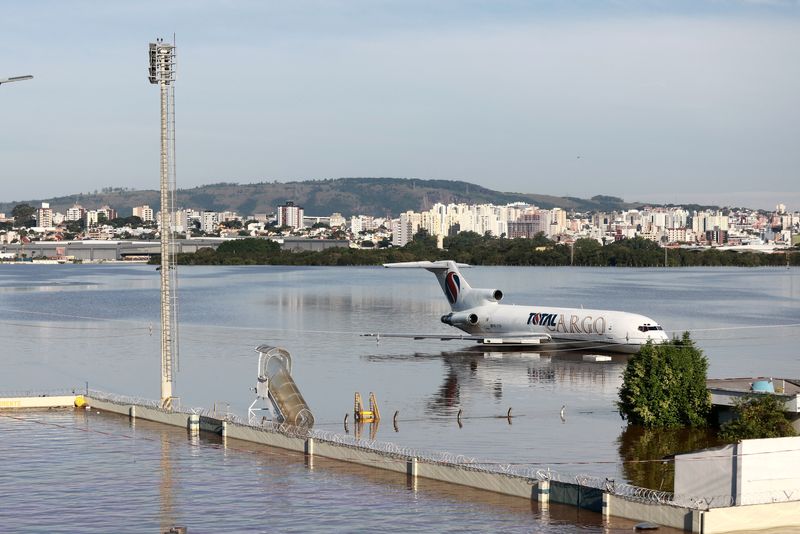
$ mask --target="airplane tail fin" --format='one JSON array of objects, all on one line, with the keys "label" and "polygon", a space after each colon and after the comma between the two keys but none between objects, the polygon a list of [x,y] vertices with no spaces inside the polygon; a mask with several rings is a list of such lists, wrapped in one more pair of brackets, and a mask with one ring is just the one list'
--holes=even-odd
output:
[{"label": "airplane tail fin", "polygon": [[451,306],[451,311],[462,311],[473,307],[491,302],[498,302],[502,297],[502,292],[497,290],[473,289],[459,271],[459,267],[469,267],[469,264],[459,264],[451,260],[435,261],[436,262],[426,261],[393,263],[383,264],[388,268],[423,268],[431,272],[436,276],[442,290]]}]

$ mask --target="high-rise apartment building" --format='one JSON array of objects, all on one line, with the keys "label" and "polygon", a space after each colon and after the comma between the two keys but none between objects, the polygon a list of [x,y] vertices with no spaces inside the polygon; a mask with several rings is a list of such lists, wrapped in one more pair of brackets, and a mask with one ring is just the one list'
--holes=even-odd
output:
[{"label": "high-rise apartment building", "polygon": [[45,228],[49,228],[53,226],[53,212],[48,203],[42,201],[41,207],[37,211],[37,226]]},{"label": "high-rise apartment building", "polygon": [[98,214],[102,214],[106,216],[106,220],[112,220],[118,218],[117,210],[106,205],[97,210]]},{"label": "high-rise apartment building", "polygon": [[218,212],[207,211],[203,211],[200,217],[201,231],[208,233],[214,233],[218,231],[219,221],[220,223]]},{"label": "high-rise apartment building", "polygon": [[76,203],[73,207],[67,209],[65,219],[67,221],[78,221],[83,219],[86,210],[83,207]]},{"label": "high-rise apartment building", "polygon": [[147,222],[151,222],[155,220],[154,215],[154,211],[148,205],[139,206],[133,207],[133,216],[139,217],[142,221]]},{"label": "high-rise apartment building", "polygon": [[299,206],[295,206],[294,202],[290,201],[284,205],[277,208],[277,226],[285,226],[296,229],[303,228],[303,223],[304,209]]}]

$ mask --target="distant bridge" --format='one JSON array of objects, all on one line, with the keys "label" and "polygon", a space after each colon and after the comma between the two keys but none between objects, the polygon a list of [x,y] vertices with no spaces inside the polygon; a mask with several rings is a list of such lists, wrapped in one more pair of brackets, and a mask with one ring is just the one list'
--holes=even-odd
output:
[{"label": "distant bridge", "polygon": [[[160,254],[160,242],[156,240],[148,241],[83,240],[79,241],[36,241],[24,244],[14,244],[0,245],[0,252],[28,258],[53,258],[64,257],[84,261],[108,261],[147,258]],[[349,248],[348,240],[328,240],[297,238],[280,238],[272,240],[281,245],[282,250],[305,251],[319,251],[331,248]],[[193,253],[202,248],[216,249],[221,243],[232,240],[227,238],[198,238],[192,239],[175,240],[177,253]]]}]

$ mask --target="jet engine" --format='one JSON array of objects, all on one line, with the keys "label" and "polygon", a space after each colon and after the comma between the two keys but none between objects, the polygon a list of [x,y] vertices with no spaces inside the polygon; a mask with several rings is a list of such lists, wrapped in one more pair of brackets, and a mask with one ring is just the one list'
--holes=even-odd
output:
[{"label": "jet engine", "polygon": [[499,302],[503,297],[503,292],[498,289],[479,289],[473,288],[470,292],[470,298],[477,300],[492,302]]},{"label": "jet engine", "polygon": [[489,289],[471,288],[467,287],[462,290],[454,307],[456,311],[452,315],[448,320],[453,322],[447,322],[443,317],[442,321],[453,326],[473,324],[477,324],[477,319],[470,321],[471,313],[470,309],[479,308],[486,305],[498,303],[503,297],[502,291],[498,289]]},{"label": "jet engine", "polygon": [[442,323],[457,327],[476,325],[479,319],[476,313],[458,313],[452,312],[442,316],[441,321]]}]

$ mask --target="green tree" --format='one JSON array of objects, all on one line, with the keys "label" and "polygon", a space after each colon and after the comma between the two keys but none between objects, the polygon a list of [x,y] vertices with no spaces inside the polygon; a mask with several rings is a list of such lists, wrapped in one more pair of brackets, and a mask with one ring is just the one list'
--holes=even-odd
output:
[{"label": "green tree", "polygon": [[413,240],[406,244],[403,248],[423,260],[429,260],[440,254],[440,251],[436,248],[437,241],[436,237],[430,235],[425,229],[421,229],[413,236]]},{"label": "green tree", "polygon": [[598,241],[588,238],[580,238],[575,241],[574,246],[574,265],[603,265],[602,246]]},{"label": "green tree", "polygon": [[623,375],[623,384],[620,389],[618,406],[619,412],[629,423],[649,428],[664,427],[673,428],[685,426],[701,427],[706,425],[711,406],[710,396],[706,387],[706,377],[708,362],[701,350],[695,347],[687,331],[682,338],[661,344],[646,343],[630,360]]},{"label": "green tree", "polygon": [[131,216],[122,218],[118,217],[107,222],[111,225],[116,228],[120,228],[126,226],[133,228],[141,227],[144,224],[141,218],[137,216]]},{"label": "green tree", "polygon": [[65,224],[67,231],[74,234],[78,234],[85,229],[85,219],[78,219],[80,220],[69,221]]},{"label": "green tree", "polygon": [[280,245],[272,240],[256,238],[246,238],[227,241],[219,245],[216,251],[219,256],[237,256],[250,259],[263,258],[280,251]]},{"label": "green tree", "polygon": [[721,439],[727,442],[735,442],[745,439],[754,439],[797,436],[797,434],[784,412],[784,403],[777,395],[766,393],[748,395],[735,403],[735,419],[722,425],[719,435]]},{"label": "green tree", "polygon": [[35,225],[34,215],[36,212],[36,208],[26,203],[15,205],[11,212],[15,222],[15,227],[21,227],[25,226],[29,227]]}]

